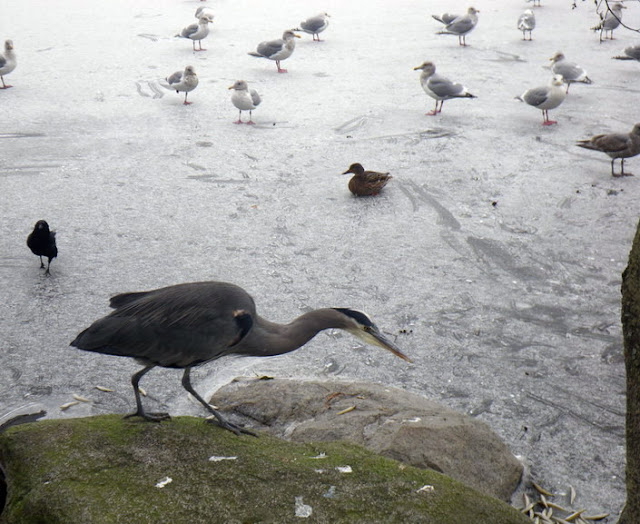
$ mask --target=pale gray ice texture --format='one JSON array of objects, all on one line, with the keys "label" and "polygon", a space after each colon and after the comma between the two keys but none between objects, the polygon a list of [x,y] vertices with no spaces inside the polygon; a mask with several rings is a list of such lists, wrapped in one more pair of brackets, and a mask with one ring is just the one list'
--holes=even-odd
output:
[{"label": "pale gray ice texture", "polygon": [[[25,0],[1,5],[0,39],[13,38],[19,67],[6,78],[15,87],[0,92],[0,279],[0,399],[3,415],[44,405],[52,418],[132,411],[133,399],[129,378],[138,367],[134,361],[80,351],[68,346],[77,333],[108,312],[109,295],[190,281],[223,280],[241,285],[254,296],[262,316],[283,323],[311,308],[336,306],[364,309],[415,362],[411,365],[378,348],[364,347],[343,332],[323,333],[298,352],[271,359],[227,359],[195,370],[194,385],[208,393],[240,374],[374,381],[415,392],[487,422],[528,466],[531,477],[549,489],[566,493],[573,484],[580,507],[617,514],[624,502],[624,373],[620,317],[620,283],[638,220],[640,177],[611,178],[607,156],[574,147],[574,141],[602,132],[627,131],[640,119],[637,63],[610,60],[638,40],[636,34],[619,28],[614,41],[601,43],[590,29],[598,20],[591,2],[547,1],[535,11],[538,23],[533,42],[523,42],[515,23],[526,2],[473,1],[481,20],[462,49],[454,36],[436,35],[441,26],[429,15],[454,9],[450,2],[393,1],[207,2],[216,15],[203,53],[193,53],[191,41],[174,38],[202,2],[157,0],[94,2],[70,0],[60,10],[44,0]],[[539,112],[513,97],[550,79],[549,59],[558,50],[587,69],[595,84],[573,86],[565,103],[550,115],[559,125],[543,128]],[[331,13],[331,24],[319,44],[304,34],[279,75],[273,62],[246,55],[257,46],[319,11]],[[143,379],[149,407],[204,416],[201,407],[187,400],[176,370],[157,369]],[[462,82],[479,98],[447,101],[439,117],[424,116],[434,103],[422,91],[415,66],[432,59],[442,74]],[[354,199],[341,172],[354,162],[395,177],[378,198]],[[46,219],[58,233],[59,254],[47,278],[24,241],[38,219]],[[257,126],[237,125],[228,87],[242,78],[264,98],[253,116]],[[183,95],[159,89],[159,79],[192,64],[201,82],[183,107]],[[75,393],[93,399],[62,412],[57,408]],[[640,7],[632,2],[624,21],[640,26]],[[640,157],[626,163],[640,176]],[[99,392],[96,385],[114,388],[114,393]]]}]

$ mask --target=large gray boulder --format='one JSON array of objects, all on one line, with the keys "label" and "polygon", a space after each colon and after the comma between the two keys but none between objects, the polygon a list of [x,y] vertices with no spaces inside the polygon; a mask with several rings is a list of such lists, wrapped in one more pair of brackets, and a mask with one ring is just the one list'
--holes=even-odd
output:
[{"label": "large gray boulder", "polygon": [[454,411],[420,396],[397,389],[368,383],[357,383],[281,380],[236,380],[216,392],[210,401],[228,413],[232,412],[245,425],[298,442],[345,440],[356,443],[384,456],[421,468],[429,468],[458,480],[480,491],[505,501],[509,501],[521,478],[523,467],[497,435],[485,423]]}]

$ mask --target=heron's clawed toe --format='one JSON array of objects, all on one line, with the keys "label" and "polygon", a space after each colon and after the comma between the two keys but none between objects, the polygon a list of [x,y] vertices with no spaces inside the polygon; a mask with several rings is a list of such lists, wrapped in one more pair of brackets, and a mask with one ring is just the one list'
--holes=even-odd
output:
[{"label": "heron's clawed toe", "polygon": [[166,420],[170,420],[171,418],[169,414],[164,412],[155,413],[151,413],[143,412],[136,411],[136,412],[126,415],[124,418],[140,417],[148,421],[155,422],[160,422]]},{"label": "heron's clawed toe", "polygon": [[205,420],[210,423],[215,424],[226,430],[230,431],[239,436],[242,434],[258,437],[258,434],[254,433],[254,432],[234,424],[227,421],[221,418],[214,418],[212,417]]}]

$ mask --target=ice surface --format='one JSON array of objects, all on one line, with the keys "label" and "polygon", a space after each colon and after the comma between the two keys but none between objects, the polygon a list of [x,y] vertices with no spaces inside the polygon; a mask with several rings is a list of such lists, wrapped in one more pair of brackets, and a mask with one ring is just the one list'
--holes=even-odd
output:
[{"label": "ice surface", "polygon": [[[430,15],[454,9],[450,2],[390,1],[206,2],[216,15],[202,53],[194,53],[189,40],[173,38],[203,2],[163,0],[101,3],[69,0],[59,7],[40,0],[2,3],[0,39],[13,38],[19,66],[8,78],[14,88],[0,92],[0,295],[0,415],[31,403],[46,406],[53,417],[130,411],[134,405],[129,379],[138,366],[130,360],[82,352],[68,346],[77,333],[106,312],[110,294],[209,279],[232,281],[250,291],[266,319],[284,322],[311,308],[333,306],[363,309],[415,362],[411,365],[377,348],[363,347],[346,333],[332,332],[317,337],[302,350],[274,359],[227,359],[196,370],[193,382],[202,393],[243,374],[375,381],[413,391],[488,422],[525,461],[537,482],[554,491],[578,490],[577,504],[590,510],[619,512],[624,500],[624,375],[619,307],[621,277],[638,219],[638,178],[612,179],[607,156],[575,147],[573,142],[599,132],[628,131],[638,120],[638,63],[610,60],[637,41],[637,34],[620,29],[603,45],[589,28],[598,21],[592,3],[548,0],[535,10],[537,25],[532,42],[523,42],[515,23],[527,2],[473,1],[481,19],[462,49],[454,36],[435,35],[440,28]],[[549,59],[557,49],[586,69],[595,84],[573,86],[565,103],[549,115],[560,124],[544,129],[540,112],[513,99],[527,88],[549,83]],[[321,44],[304,35],[279,75],[273,62],[247,56],[255,47],[321,10],[332,14]],[[440,73],[466,85],[479,98],[447,101],[441,116],[425,117],[434,104],[421,89],[415,66],[433,59]],[[176,370],[153,370],[143,381],[151,408],[204,415],[201,408],[188,401]],[[382,195],[368,200],[351,197],[343,172],[353,161],[394,176]],[[46,278],[24,242],[37,219],[46,219],[57,232],[59,255]],[[247,80],[264,98],[253,116],[257,126],[232,125],[237,115],[227,88],[237,79]],[[201,82],[183,107],[183,95],[160,89],[159,80],[191,63]],[[96,400],[61,412],[57,406],[70,401],[74,392]],[[640,7],[630,4],[624,21],[640,27]],[[629,171],[640,172],[639,157],[627,161]],[[94,390],[95,385],[112,387],[113,393]]]}]

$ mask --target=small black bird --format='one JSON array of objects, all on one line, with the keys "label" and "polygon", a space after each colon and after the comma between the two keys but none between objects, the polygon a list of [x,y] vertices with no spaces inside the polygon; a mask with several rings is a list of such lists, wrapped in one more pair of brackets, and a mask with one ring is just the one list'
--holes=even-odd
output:
[{"label": "small black bird", "polygon": [[32,232],[27,239],[27,245],[35,255],[40,256],[41,268],[45,267],[41,257],[46,256],[48,259],[48,264],[46,270],[46,274],[50,274],[50,264],[53,258],[56,258],[58,252],[55,239],[56,233],[50,230],[48,223],[44,220],[40,220],[36,223]]}]

